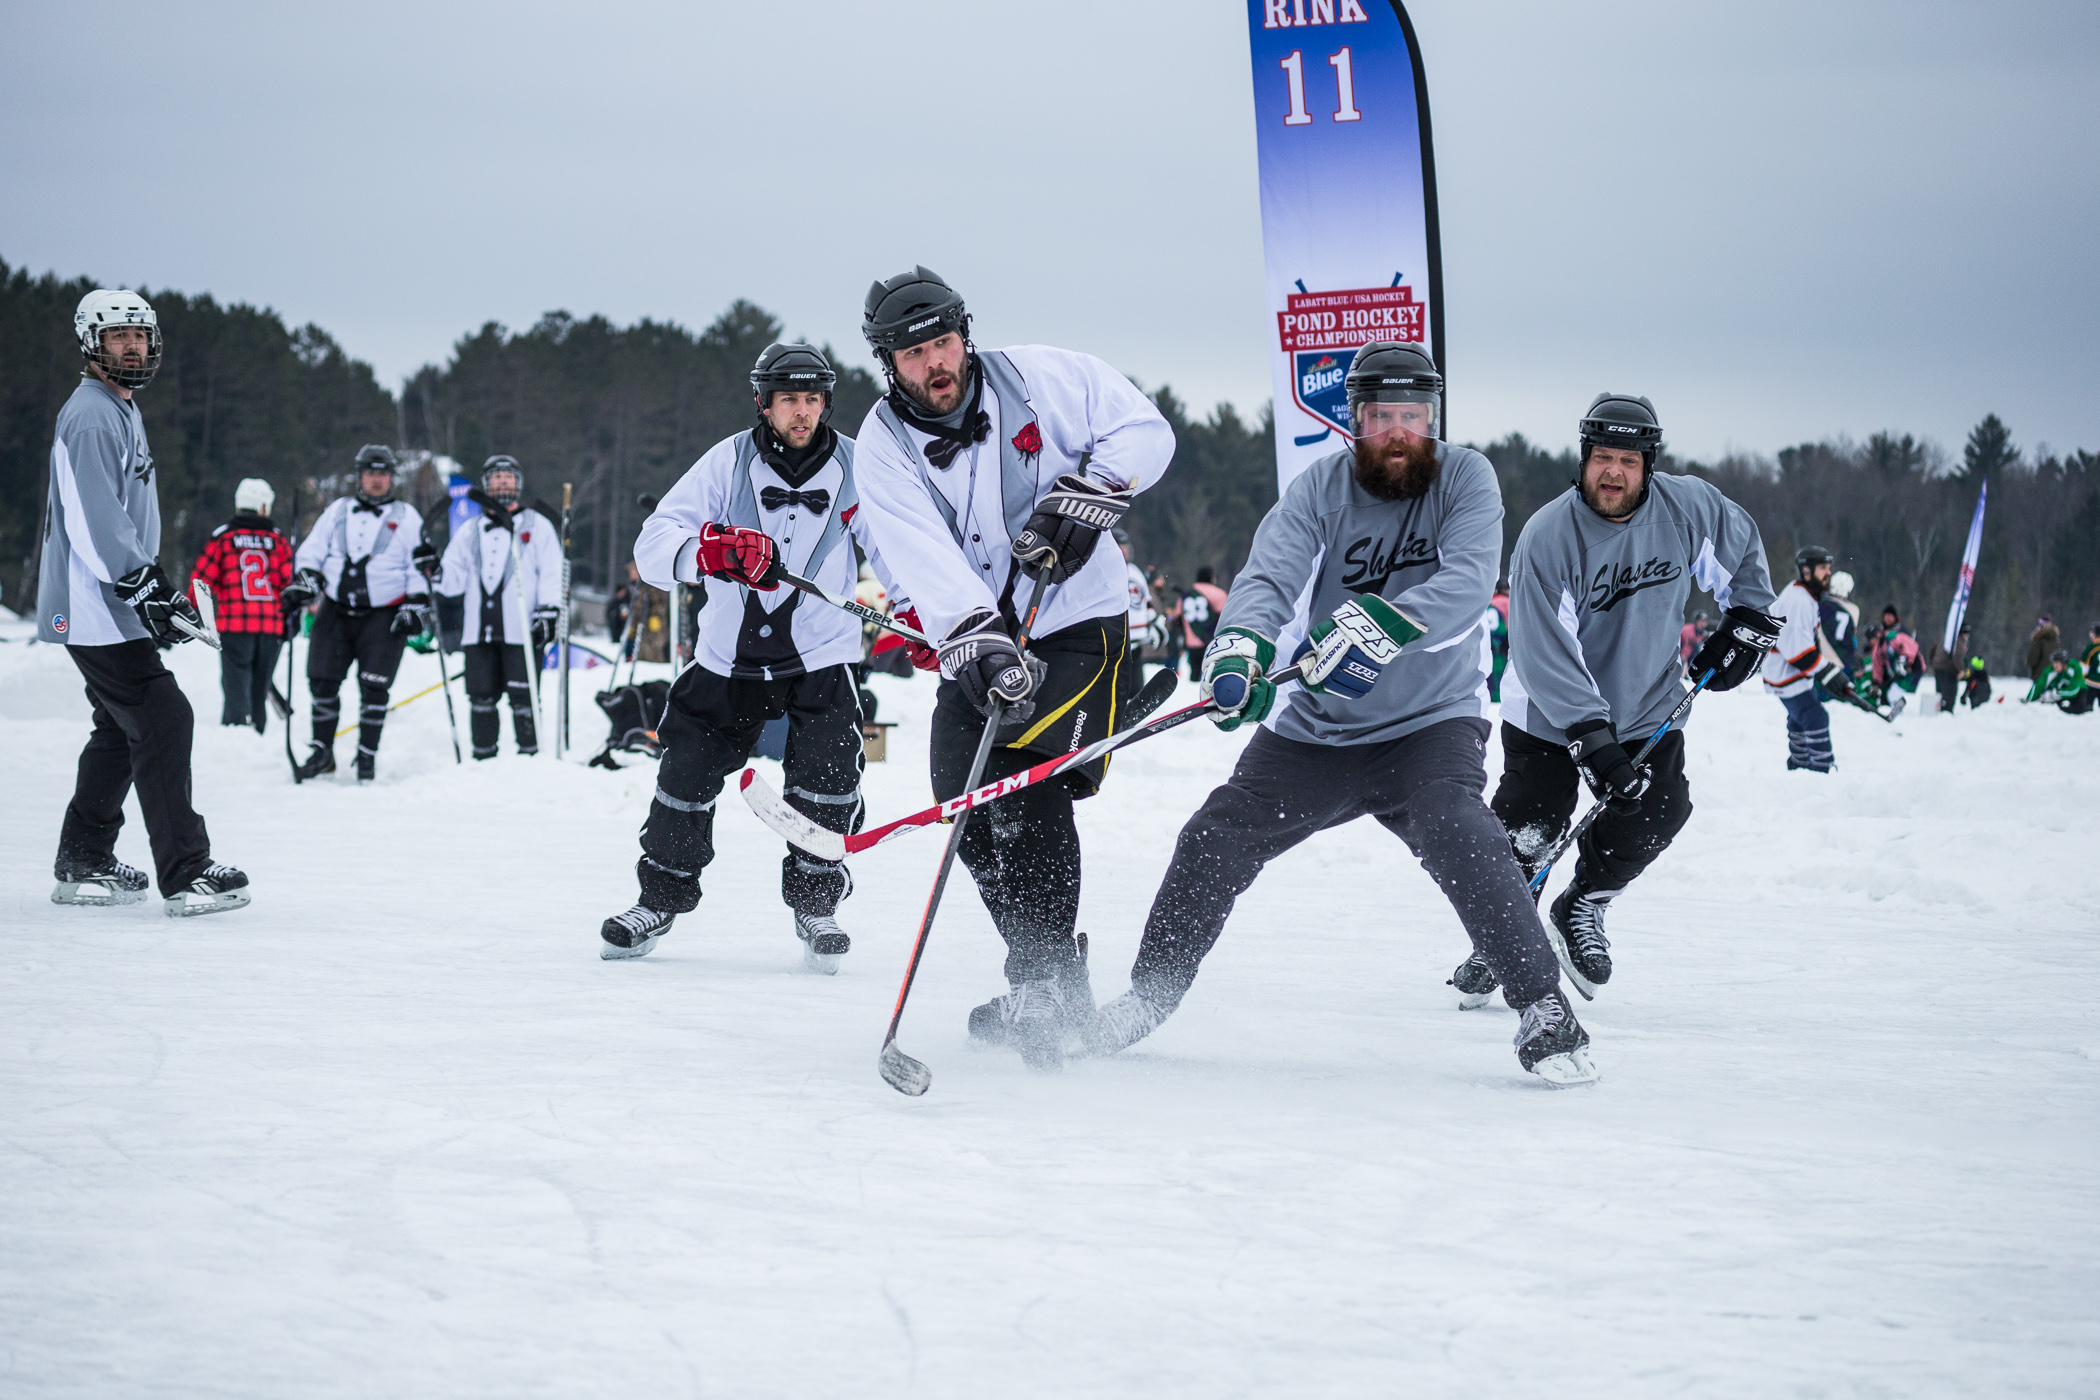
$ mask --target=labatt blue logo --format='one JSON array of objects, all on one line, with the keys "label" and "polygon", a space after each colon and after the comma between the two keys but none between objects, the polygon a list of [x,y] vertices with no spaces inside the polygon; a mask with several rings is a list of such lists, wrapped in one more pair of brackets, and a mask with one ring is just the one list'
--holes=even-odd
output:
[{"label": "labatt blue logo", "polygon": [[1294,399],[1303,410],[1332,429],[1346,435],[1351,431],[1347,402],[1346,376],[1356,354],[1355,350],[1294,351]]}]

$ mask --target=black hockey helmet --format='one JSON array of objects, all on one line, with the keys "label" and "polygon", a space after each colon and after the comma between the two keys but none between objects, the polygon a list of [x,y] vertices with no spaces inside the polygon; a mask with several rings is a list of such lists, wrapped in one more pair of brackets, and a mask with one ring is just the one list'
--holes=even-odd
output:
[{"label": "black hockey helmet", "polygon": [[1807,545],[1798,550],[1796,556],[1797,578],[1805,584],[1812,584],[1812,571],[1818,565],[1835,565],[1835,557],[1831,551],[1819,545]]},{"label": "black hockey helmet", "polygon": [[971,323],[963,298],[935,272],[922,265],[872,284],[865,301],[862,332],[888,372],[892,365],[894,352],[954,332],[969,342]]},{"label": "black hockey helmet", "polygon": [[762,413],[770,405],[772,393],[784,390],[824,392],[826,400],[820,422],[828,420],[835,397],[837,374],[824,355],[809,343],[775,343],[766,346],[755,362],[749,376],[758,410]]},{"label": "black hockey helmet", "polygon": [[[514,504],[522,498],[525,480],[523,471],[515,458],[506,454],[495,454],[486,459],[481,470],[480,483],[484,493],[507,505]],[[507,492],[499,492],[490,488],[490,478],[497,472],[511,472],[515,485]]]},{"label": "black hockey helmet", "polygon": [[393,473],[398,471],[398,460],[392,449],[382,444],[369,444],[362,447],[356,455],[356,465],[359,471],[382,470]]},{"label": "black hockey helmet", "polygon": [[2068,664],[2070,660],[2068,650],[2060,648],[2052,653],[2050,658],[2051,664]]},{"label": "black hockey helmet", "polygon": [[1580,459],[1586,463],[1591,447],[1633,448],[1642,452],[1644,468],[1652,472],[1662,440],[1662,431],[1652,403],[1645,397],[1607,392],[1598,394],[1579,423]]},{"label": "black hockey helmet", "polygon": [[1352,424],[1361,405],[1368,403],[1423,403],[1437,407],[1427,436],[1440,436],[1441,398],[1444,382],[1427,347],[1417,342],[1371,341],[1357,351],[1343,382]]}]

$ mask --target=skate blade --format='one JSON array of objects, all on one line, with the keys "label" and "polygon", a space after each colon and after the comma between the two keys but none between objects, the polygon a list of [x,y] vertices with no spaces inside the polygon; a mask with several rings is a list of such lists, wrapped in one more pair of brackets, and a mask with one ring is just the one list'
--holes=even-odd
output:
[{"label": "skate blade", "polygon": [[1489,1004],[1494,996],[1492,992],[1485,993],[1460,993],[1458,1003],[1459,1009],[1466,1010],[1478,1009]]},{"label": "skate blade", "polygon": [[244,888],[225,892],[215,896],[200,896],[186,892],[164,900],[164,913],[171,918],[196,917],[246,907],[250,902],[250,894]]},{"label": "skate blade", "polygon": [[879,1070],[883,1079],[899,1092],[912,1097],[923,1096],[930,1088],[932,1076],[928,1067],[898,1049],[893,1041],[884,1046],[879,1061]]},{"label": "skate blade", "polygon": [[1578,1049],[1543,1059],[1530,1071],[1552,1087],[1564,1088],[1599,1082],[1601,1076],[1590,1057],[1586,1048]]},{"label": "skate blade", "polygon": [[1560,931],[1548,920],[1545,926],[1556,957],[1567,980],[1586,1001],[1595,1001],[1595,986],[1582,976],[1573,962],[1570,951]]},{"label": "skate blade", "polygon": [[601,960],[625,960],[639,958],[645,956],[654,948],[660,935],[649,937],[639,944],[629,947],[621,947],[608,942],[603,943],[601,947]]},{"label": "skate blade", "polygon": [[131,904],[141,902],[146,898],[146,891],[132,891],[91,882],[57,882],[51,897],[53,904],[93,907]]},{"label": "skate blade", "polygon": [[803,966],[806,971],[824,975],[835,975],[843,959],[844,953],[821,953],[805,943],[803,951]]}]

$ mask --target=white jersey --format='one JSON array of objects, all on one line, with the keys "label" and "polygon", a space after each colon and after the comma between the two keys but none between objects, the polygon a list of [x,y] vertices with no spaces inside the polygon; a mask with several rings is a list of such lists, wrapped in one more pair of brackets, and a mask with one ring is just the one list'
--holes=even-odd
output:
[{"label": "white jersey", "polygon": [[[936,640],[977,609],[998,610],[1004,596],[1016,612],[1026,606],[1028,585],[1018,575],[1010,548],[1038,501],[1063,473],[1078,473],[1118,489],[1144,490],[1164,476],[1174,451],[1173,432],[1155,406],[1125,377],[1092,355],[1041,346],[1020,346],[978,354],[984,383],[979,406],[990,422],[986,439],[959,451],[946,468],[933,467],[925,452],[933,438],[903,422],[885,400],[878,401],[862,425],[857,470],[868,517],[900,584]],[[1129,609],[1122,554],[1110,539],[1064,585],[1050,590],[1034,632],[1040,637],[1086,620],[1115,617]]]},{"label": "white jersey", "polygon": [[517,549],[514,572],[511,530],[491,519],[485,511],[456,529],[444,555],[438,590],[445,596],[463,598],[463,644],[492,643],[530,645],[530,612],[541,607],[561,606],[561,551],[558,529],[542,513],[526,507],[514,519]]},{"label": "white jersey", "polygon": [[1820,610],[1815,596],[1798,580],[1780,591],[1771,611],[1782,623],[1776,644],[1763,660],[1762,677],[1769,693],[1784,699],[1810,690],[1814,673],[1821,663]]},{"label": "white jersey", "polygon": [[[855,596],[859,569],[853,546],[857,541],[899,612],[908,606],[868,529],[857,491],[855,441],[840,434],[826,463],[798,487],[792,487],[761,454],[750,429],[711,447],[675,484],[643,526],[633,556],[643,580],[665,590],[674,582],[701,583],[696,557],[699,530],[708,523],[761,530],[774,540],[782,567],[843,597]],[[722,579],[707,578],[707,601],[699,615],[693,660],[715,674],[738,679],[783,679],[863,659],[863,626],[857,617],[785,585],[764,592]]]},{"label": "white jersey", "polygon": [[1131,644],[1155,647],[1164,646],[1166,635],[1164,622],[1154,605],[1148,581],[1142,569],[1133,562],[1126,562],[1128,594],[1128,625]]},{"label": "white jersey", "polygon": [[412,565],[412,552],[422,538],[422,517],[404,501],[392,500],[381,506],[366,506],[353,497],[342,497],[326,507],[296,551],[294,563],[297,570],[315,569],[324,576],[326,596],[340,605],[354,605],[343,593],[344,569],[363,564],[366,607],[384,607],[428,595],[427,583]]}]

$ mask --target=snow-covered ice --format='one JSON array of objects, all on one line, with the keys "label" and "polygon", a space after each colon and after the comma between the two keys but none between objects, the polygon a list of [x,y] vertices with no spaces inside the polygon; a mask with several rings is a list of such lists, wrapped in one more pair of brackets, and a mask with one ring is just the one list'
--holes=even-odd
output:
[{"label": "snow-covered ice", "polygon": [[[967,1008],[1000,988],[1000,946],[965,877],[953,884],[900,1038],[936,1075],[925,1100],[903,1099],[876,1076],[876,1053],[942,834],[928,831],[860,857],[843,919],[856,944],[836,979],[806,975],[778,890],[779,843],[726,793],[704,901],[642,962],[600,962],[597,922],[627,905],[653,764],[615,773],[516,757],[455,769],[437,695],[394,716],[372,788],[339,777],[294,789],[280,737],[219,728],[215,660],[197,645],[170,654],[199,715],[195,792],[220,857],[251,873],[253,906],[199,921],[49,904],[51,851],[87,720],[76,671],[14,628],[0,670],[0,1393],[9,1396],[1763,1396],[2090,1395],[2100,1391],[2100,930],[2093,862],[2100,825],[2100,721],[2009,703],[1959,717],[1835,715],[1836,776],[1785,773],[1781,708],[1756,692],[1702,699],[1689,732],[1696,812],[1683,839],[1611,914],[1617,975],[1584,1016],[1605,1082],[1558,1094],[1518,1071],[1506,1008],[1460,1013],[1444,981],[1466,949],[1453,915],[1400,845],[1369,821],[1327,834],[1276,863],[1247,897],[1180,1014],[1128,1055],[1045,1079],[964,1044]],[[1227,770],[1240,741],[1200,724],[1129,751],[1082,816],[1096,992],[1118,994],[1178,825]],[[878,680],[893,756],[866,781],[876,819],[921,807],[930,683]],[[587,755],[604,725],[581,696],[575,730]],[[397,695],[435,680],[434,660],[411,656]],[[119,854],[150,867],[135,808]]]}]

